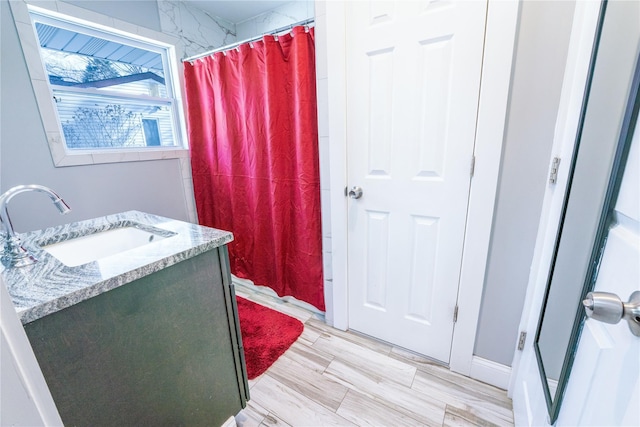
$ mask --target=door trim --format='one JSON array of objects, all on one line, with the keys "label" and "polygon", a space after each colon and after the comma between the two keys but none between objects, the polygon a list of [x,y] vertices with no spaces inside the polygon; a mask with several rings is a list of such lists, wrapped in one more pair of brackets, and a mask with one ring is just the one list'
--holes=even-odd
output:
[{"label": "door trim", "polygon": [[[519,2],[514,1],[488,0],[484,53],[475,144],[476,167],[470,190],[464,248],[458,294],[459,316],[454,329],[450,362],[450,370],[466,375],[470,375],[492,226],[506,119],[514,49],[518,19]],[[347,184],[346,110],[345,29],[345,2],[328,2],[324,2],[325,14],[317,16],[316,23],[318,44],[324,42],[327,50],[327,87],[329,111],[330,166],[330,188],[332,252],[332,288],[327,296],[329,306],[333,311],[333,326],[344,330],[348,329],[347,229],[347,199],[342,192]]]}]

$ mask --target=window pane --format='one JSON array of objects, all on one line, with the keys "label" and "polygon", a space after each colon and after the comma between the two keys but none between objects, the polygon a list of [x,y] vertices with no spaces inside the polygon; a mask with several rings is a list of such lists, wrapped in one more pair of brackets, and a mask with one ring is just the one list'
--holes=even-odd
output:
[{"label": "window pane", "polygon": [[161,138],[159,128],[159,124],[157,119],[142,119],[143,128],[146,144],[148,146],[161,146]]},{"label": "window pane", "polygon": [[[153,145],[176,146],[173,131],[172,107],[170,102],[158,102],[101,95],[92,95],[80,93],[74,91],[54,90],[54,95],[58,112],[68,149],[112,148],[143,147]],[[148,144],[144,120],[156,121],[157,133],[156,144]]]},{"label": "window pane", "polygon": [[40,22],[36,22],[36,30],[42,51],[42,56],[51,84],[81,88],[91,88],[137,95],[145,95],[157,97],[168,97],[161,54],[149,50],[58,27]]}]

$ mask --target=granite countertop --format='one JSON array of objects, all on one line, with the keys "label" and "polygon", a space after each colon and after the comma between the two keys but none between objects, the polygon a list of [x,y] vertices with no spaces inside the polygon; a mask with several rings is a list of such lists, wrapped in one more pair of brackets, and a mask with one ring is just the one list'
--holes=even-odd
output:
[{"label": "granite countertop", "polygon": [[[23,325],[148,275],[184,260],[231,242],[234,236],[229,232],[136,211],[126,212],[26,233],[19,235],[23,244],[39,261],[30,266],[6,269],[0,264],[0,270],[19,317]],[[44,250],[40,246],[115,228],[132,225],[141,229],[155,229],[168,237],[137,248],[74,267],[69,267]]]}]

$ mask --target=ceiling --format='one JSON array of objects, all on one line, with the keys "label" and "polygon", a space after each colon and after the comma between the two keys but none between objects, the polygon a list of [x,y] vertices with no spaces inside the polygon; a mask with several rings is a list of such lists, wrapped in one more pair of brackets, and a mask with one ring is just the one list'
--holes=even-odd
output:
[{"label": "ceiling", "polygon": [[292,2],[292,0],[279,1],[269,0],[237,0],[233,1],[227,0],[183,0],[184,2],[211,14],[222,18],[235,24],[256,16],[278,7],[284,4]]}]

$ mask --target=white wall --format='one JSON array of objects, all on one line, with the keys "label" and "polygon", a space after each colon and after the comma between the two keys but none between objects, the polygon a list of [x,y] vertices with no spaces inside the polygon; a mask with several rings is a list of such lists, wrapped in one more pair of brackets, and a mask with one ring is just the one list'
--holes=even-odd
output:
[{"label": "white wall", "polygon": [[522,312],[544,192],[547,182],[552,143],[573,16],[574,1],[524,1],[521,5],[519,30],[515,56],[507,125],[486,278],[474,354],[482,358],[510,366],[518,335],[517,329]]}]

